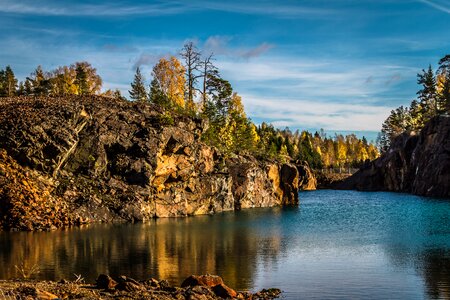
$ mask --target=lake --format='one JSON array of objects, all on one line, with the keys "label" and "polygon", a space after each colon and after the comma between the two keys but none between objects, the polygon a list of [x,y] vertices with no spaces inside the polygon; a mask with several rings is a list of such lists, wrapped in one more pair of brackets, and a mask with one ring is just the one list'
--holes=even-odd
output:
[{"label": "lake", "polygon": [[166,279],[177,285],[190,274],[220,274],[229,286],[241,290],[257,290],[270,287],[281,288],[285,299],[450,299],[450,201],[392,193],[320,190],[300,193],[301,205],[297,208],[280,208],[254,209],[208,216],[199,216],[181,219],[161,219],[144,224],[100,225],[49,232],[22,232],[0,233],[0,279],[17,277],[15,266],[25,263],[27,268],[36,264],[41,271],[35,277],[42,279],[75,279],[75,274],[80,274],[89,282],[93,282],[99,273],[121,274],[140,279],[152,277]]}]

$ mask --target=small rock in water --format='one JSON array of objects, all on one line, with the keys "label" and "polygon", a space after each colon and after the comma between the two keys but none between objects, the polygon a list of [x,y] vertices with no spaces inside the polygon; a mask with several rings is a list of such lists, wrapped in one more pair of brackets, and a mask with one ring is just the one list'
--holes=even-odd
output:
[{"label": "small rock in water", "polygon": [[213,287],[212,288],[213,292],[218,296],[224,298],[234,298],[237,296],[237,292],[224,284],[219,284]]},{"label": "small rock in water", "polygon": [[200,285],[205,286],[211,287],[215,286],[219,284],[224,284],[223,280],[220,276],[214,275],[202,275],[198,276],[194,275],[192,275],[185,279],[181,285],[181,287],[194,286]]}]

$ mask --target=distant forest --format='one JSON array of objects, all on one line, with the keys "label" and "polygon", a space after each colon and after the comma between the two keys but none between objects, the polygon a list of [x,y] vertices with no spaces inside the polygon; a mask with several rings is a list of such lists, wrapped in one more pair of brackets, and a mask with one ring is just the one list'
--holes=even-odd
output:
[{"label": "distant forest", "polygon": [[433,117],[450,113],[450,55],[447,55],[439,60],[437,70],[435,73],[430,64],[427,70],[423,69],[417,76],[417,82],[421,87],[417,94],[418,97],[412,101],[409,107],[401,106],[391,112],[389,116],[382,125],[381,132],[377,140],[378,147],[382,153],[387,151],[391,143],[396,137],[405,132],[411,132],[420,131],[427,122]]},{"label": "distant forest", "polygon": [[[205,143],[218,148],[222,152],[230,155],[234,153],[251,154],[259,158],[284,161],[299,160],[308,162],[311,167],[316,169],[327,168],[343,168],[358,167],[366,161],[375,159],[379,154],[378,149],[364,138],[358,139],[355,134],[327,136],[323,131],[312,133],[305,131],[292,131],[288,128],[280,130],[269,124],[263,123],[257,127],[246,115],[241,97],[234,91],[229,81],[222,78],[220,71],[214,64],[214,58],[212,54],[204,56],[193,43],[188,43],[183,46],[178,57],[161,58],[152,69],[150,84],[146,84],[144,75],[138,67],[130,85],[129,98],[133,101],[139,101],[158,105],[164,109],[164,118],[169,126],[173,121],[172,114],[184,114],[205,119],[209,125],[202,137]],[[23,81],[19,82],[9,66],[0,71],[0,97],[25,96],[42,96],[59,97],[69,95],[102,95],[108,97],[125,99],[118,90],[101,91],[102,79],[89,62],[76,62],[72,65],[59,67],[51,71],[44,71],[40,65]]]}]

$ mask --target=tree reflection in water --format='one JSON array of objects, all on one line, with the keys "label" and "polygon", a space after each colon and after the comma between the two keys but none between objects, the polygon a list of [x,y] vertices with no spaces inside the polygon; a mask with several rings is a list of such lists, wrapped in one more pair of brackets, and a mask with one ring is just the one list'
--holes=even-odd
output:
[{"label": "tree reflection in water", "polygon": [[52,232],[24,232],[0,233],[0,264],[0,278],[7,279],[17,277],[15,266],[24,263],[28,266],[36,264],[40,267],[40,273],[35,278],[58,280],[62,278],[72,279],[75,274],[80,274],[89,282],[93,282],[98,274],[105,273],[115,275],[122,274],[138,279],[154,277],[168,280],[174,284],[180,284],[183,279],[192,274],[220,274],[230,286],[240,289],[248,289],[252,286],[258,260],[269,262],[275,260],[281,250],[281,235],[276,226],[271,226],[270,231],[263,234],[256,233],[262,228],[249,226],[253,222],[263,222],[268,212],[273,223],[281,209],[262,210],[258,212],[225,213],[213,216],[200,216],[182,219],[161,219],[144,224],[99,225]]}]

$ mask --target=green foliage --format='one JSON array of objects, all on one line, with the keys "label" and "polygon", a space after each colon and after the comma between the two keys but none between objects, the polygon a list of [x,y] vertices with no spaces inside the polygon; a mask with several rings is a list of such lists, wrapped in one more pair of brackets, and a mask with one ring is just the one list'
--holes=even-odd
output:
[{"label": "green foliage", "polygon": [[131,84],[131,89],[129,92],[131,100],[132,99],[136,101],[146,101],[147,99],[147,92],[145,86],[144,78],[141,72],[139,67],[137,67],[135,75],[134,80]]},{"label": "green foliage", "polygon": [[173,106],[171,101],[169,101],[168,97],[162,92],[156,79],[152,79],[150,86],[149,100],[153,103],[160,106],[167,108],[172,108]]},{"label": "green foliage", "polygon": [[402,106],[392,111],[386,120],[383,122],[381,132],[377,140],[377,144],[381,152],[387,151],[392,141],[403,132],[418,131],[422,129],[425,123],[434,117],[441,114],[450,113],[450,55],[445,55],[439,62],[439,66],[437,74],[435,75],[431,66],[417,75],[418,79],[417,83],[421,86],[419,91],[417,92],[418,100],[413,100],[409,108],[406,108]]},{"label": "green foliage", "polygon": [[87,73],[85,69],[81,64],[77,64],[75,71],[76,73],[75,84],[77,87],[77,94],[80,95],[85,95],[89,93],[87,78]]},{"label": "green foliage", "polygon": [[159,116],[159,122],[161,125],[172,126],[174,125],[174,120],[172,116],[169,112],[165,112]]},{"label": "green foliage", "polygon": [[6,66],[5,70],[0,70],[0,97],[10,97],[16,95],[17,92],[18,82],[10,66]]}]

